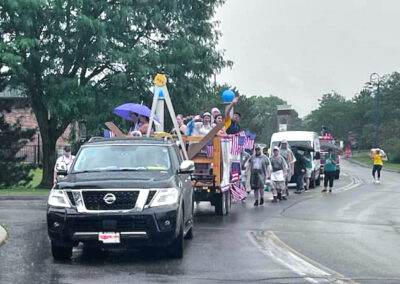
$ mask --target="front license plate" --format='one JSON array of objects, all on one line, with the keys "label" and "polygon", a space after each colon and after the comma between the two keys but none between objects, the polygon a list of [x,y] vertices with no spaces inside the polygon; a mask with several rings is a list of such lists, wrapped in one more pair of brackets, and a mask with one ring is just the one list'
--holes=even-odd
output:
[{"label": "front license plate", "polygon": [[99,234],[99,241],[102,241],[104,243],[120,243],[120,235],[119,233],[111,232],[102,232],[100,233]]}]

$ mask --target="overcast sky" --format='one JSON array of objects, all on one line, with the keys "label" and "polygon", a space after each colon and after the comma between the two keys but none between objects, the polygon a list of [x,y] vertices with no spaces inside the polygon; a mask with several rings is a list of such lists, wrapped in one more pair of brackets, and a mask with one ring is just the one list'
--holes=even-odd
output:
[{"label": "overcast sky", "polygon": [[372,0],[368,1],[354,0],[229,0],[219,9],[216,18],[221,22],[219,27],[223,34],[218,48],[226,50],[225,57],[233,61],[234,65],[232,69],[224,69],[216,79],[221,83],[227,83],[238,88],[243,95],[275,95],[285,100],[295,108],[302,118],[318,106],[318,99],[324,94],[334,90],[349,98],[360,91],[373,72],[377,72],[381,75],[400,70],[400,0]]}]

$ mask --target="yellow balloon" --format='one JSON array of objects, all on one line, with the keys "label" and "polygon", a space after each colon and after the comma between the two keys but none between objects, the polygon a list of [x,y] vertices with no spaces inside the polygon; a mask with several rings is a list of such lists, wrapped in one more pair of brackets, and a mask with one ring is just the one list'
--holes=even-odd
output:
[{"label": "yellow balloon", "polygon": [[167,79],[165,75],[160,73],[155,76],[154,81],[155,85],[159,87],[163,86],[167,83]]}]

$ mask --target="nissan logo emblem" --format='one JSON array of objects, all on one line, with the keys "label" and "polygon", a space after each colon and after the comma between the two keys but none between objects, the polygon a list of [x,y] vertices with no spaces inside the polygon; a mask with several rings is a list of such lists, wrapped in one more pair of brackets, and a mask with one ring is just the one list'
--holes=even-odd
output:
[{"label": "nissan logo emblem", "polygon": [[115,195],[111,193],[107,193],[104,197],[103,199],[105,203],[111,205],[109,204],[113,204],[116,200],[116,196]]}]

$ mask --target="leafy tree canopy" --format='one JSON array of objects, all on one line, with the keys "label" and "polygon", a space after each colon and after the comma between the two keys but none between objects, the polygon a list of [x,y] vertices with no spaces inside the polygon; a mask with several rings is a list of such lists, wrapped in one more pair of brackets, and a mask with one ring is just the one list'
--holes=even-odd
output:
[{"label": "leafy tree canopy", "polygon": [[55,160],[54,146],[57,139],[74,119],[86,121],[88,130],[98,130],[103,127],[99,122],[109,120],[112,109],[118,104],[130,101],[137,102],[150,100],[149,88],[152,84],[152,78],[158,71],[163,71],[169,76],[169,86],[181,108],[193,108],[193,100],[207,93],[210,75],[231,63],[224,60],[221,52],[216,50],[216,44],[220,35],[212,19],[218,6],[223,4],[223,0],[181,0],[175,1],[147,0],[0,0],[0,14],[1,48],[0,57],[1,71],[2,82],[7,81],[11,85],[24,88],[37,118],[43,140],[44,166],[44,178],[41,186],[50,186],[53,165]]}]

